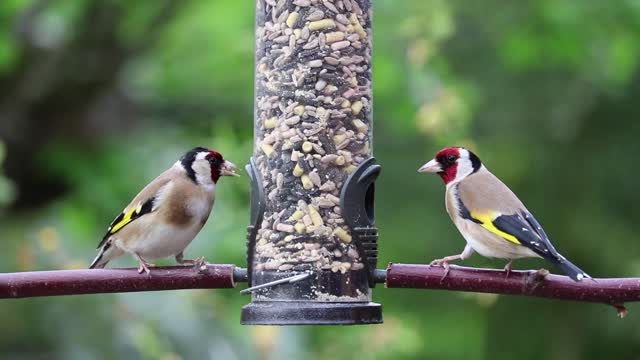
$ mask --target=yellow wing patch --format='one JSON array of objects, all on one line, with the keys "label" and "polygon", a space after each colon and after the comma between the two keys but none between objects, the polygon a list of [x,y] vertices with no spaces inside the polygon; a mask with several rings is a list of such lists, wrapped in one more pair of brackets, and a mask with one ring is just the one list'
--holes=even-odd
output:
[{"label": "yellow wing patch", "polygon": [[122,228],[134,219],[133,216],[135,214],[139,214],[141,210],[142,204],[140,203],[137,207],[133,208],[132,208],[123,214],[122,219],[121,219],[110,226],[109,233],[112,234],[116,232]]},{"label": "yellow wing patch", "polygon": [[496,212],[478,213],[471,212],[471,217],[481,222],[480,225],[489,231],[515,244],[522,245],[520,241],[516,237],[497,228],[494,226],[493,221],[498,215]]}]

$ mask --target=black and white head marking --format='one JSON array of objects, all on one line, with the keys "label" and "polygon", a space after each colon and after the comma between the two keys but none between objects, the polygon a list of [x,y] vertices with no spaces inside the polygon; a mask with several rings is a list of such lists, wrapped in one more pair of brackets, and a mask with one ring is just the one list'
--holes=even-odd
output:
[{"label": "black and white head marking", "polygon": [[[194,162],[197,160],[199,155],[203,158],[207,154],[209,150],[205,148],[201,147],[196,147],[188,152],[181,158],[179,162],[184,170],[186,171],[187,175],[190,179],[196,183],[198,183],[197,175],[195,170],[193,167]],[[200,154],[205,154],[201,156]]]},{"label": "black and white head marking", "polygon": [[479,158],[472,152],[462,147],[458,149],[459,154],[459,158],[456,160],[457,164],[457,169],[455,179],[450,183],[453,184],[457,183],[468,176],[475,173],[483,167],[483,165]]}]

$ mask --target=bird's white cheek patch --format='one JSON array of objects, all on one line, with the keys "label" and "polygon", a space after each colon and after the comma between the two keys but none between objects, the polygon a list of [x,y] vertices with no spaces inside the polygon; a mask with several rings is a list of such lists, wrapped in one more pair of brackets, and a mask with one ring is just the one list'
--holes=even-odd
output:
[{"label": "bird's white cheek patch", "polygon": [[473,173],[473,168],[472,164],[469,160],[460,158],[457,162],[457,172],[455,180],[456,182],[460,181],[472,173]]}]

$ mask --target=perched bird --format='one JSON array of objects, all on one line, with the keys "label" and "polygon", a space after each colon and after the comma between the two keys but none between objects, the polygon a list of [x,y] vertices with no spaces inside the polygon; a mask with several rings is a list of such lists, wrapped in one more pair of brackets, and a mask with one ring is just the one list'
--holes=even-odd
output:
[{"label": "perched bird", "polygon": [[450,256],[435,260],[430,264],[444,266],[448,272],[448,263],[455,260],[463,260],[468,258],[475,252],[490,258],[499,258],[508,260],[505,270],[509,274],[511,270],[512,261],[519,258],[534,257],[544,258],[555,265],[573,280],[578,281],[589,277],[586,273],[569,261],[554,248],[547,235],[539,223],[518,198],[509,188],[486,168],[475,154],[463,147],[451,147],[440,150],[433,159],[417,170],[422,173],[437,173],[443,180],[446,186],[445,204],[450,217],[467,242],[466,246],[461,254]]},{"label": "perched bird", "polygon": [[98,246],[99,252],[89,268],[104,268],[109,261],[126,253],[133,255],[139,262],[139,273],[145,272],[149,275],[149,260],[175,256],[177,263],[197,265],[204,262],[203,258],[193,260],[183,259],[183,251],[200,231],[209,217],[214,201],[214,194],[218,180],[223,176],[238,176],[235,165],[225,160],[220,153],[201,147],[196,147],[187,153],[171,167],[147,185],[113,221]]}]

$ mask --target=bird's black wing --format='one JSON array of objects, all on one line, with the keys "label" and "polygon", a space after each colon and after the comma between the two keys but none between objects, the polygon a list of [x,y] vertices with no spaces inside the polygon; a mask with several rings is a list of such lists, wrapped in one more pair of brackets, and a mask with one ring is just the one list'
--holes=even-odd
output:
[{"label": "bird's black wing", "polygon": [[119,231],[127,225],[136,219],[152,211],[154,205],[155,197],[151,197],[145,201],[140,203],[136,206],[133,206],[119,214],[112,222],[108,228],[106,233],[99,244],[97,248],[101,248],[108,238]]},{"label": "bird's black wing", "polygon": [[588,274],[564,257],[554,248],[539,222],[529,213],[525,211],[518,215],[501,215],[494,219],[493,224],[499,230],[512,235],[523,245],[529,248],[544,258],[551,261],[567,275],[575,281],[580,281],[585,278],[591,278]]},{"label": "bird's black wing", "polygon": [[547,235],[537,220],[528,211],[523,211],[519,214],[507,215],[501,215],[495,218],[492,222],[495,227],[501,231],[506,233],[516,238],[522,245],[527,247],[544,258],[554,258],[557,260],[562,260],[561,256],[552,245]]}]

